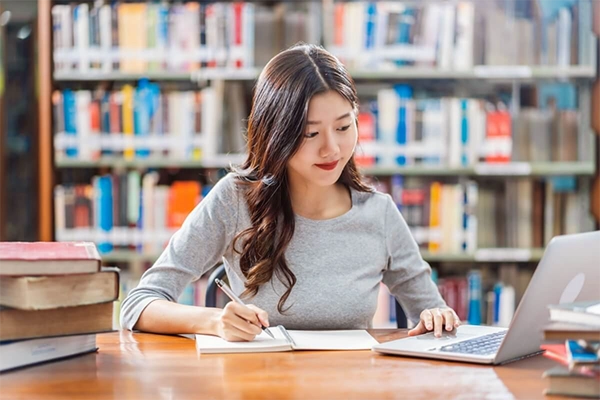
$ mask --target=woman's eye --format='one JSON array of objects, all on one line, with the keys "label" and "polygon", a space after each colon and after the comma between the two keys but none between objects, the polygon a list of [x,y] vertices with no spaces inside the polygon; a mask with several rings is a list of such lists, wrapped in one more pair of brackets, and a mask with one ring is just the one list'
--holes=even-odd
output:
[{"label": "woman's eye", "polygon": [[319,133],[317,132],[313,132],[305,134],[305,137],[310,138],[316,137],[315,136]]},{"label": "woman's eye", "polygon": [[348,125],[338,128],[339,131],[347,131],[350,127],[352,125]]}]

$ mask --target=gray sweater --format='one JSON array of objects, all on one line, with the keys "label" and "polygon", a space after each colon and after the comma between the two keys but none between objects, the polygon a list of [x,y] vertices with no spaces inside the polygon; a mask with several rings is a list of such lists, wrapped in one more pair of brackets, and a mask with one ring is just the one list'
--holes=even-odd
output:
[{"label": "gray sweater", "polygon": [[[364,193],[351,190],[352,208],[341,216],[326,220],[312,220],[297,215],[294,235],[286,252],[286,261],[298,280],[284,306],[291,306],[283,315],[277,311],[277,304],[286,287],[274,276],[270,283],[261,286],[257,295],[245,301],[268,311],[270,325],[283,325],[289,329],[364,329],[370,327],[376,309],[380,282],[385,283],[412,321],[418,321],[420,312],[425,309],[446,306],[430,277],[431,269],[422,258],[405,222],[389,195],[377,192]],[[130,292],[121,307],[121,326],[132,330],[145,306],[158,299],[176,301],[184,288],[220,262],[221,256],[227,257],[232,269],[226,271],[232,290],[240,295],[244,291],[245,279],[239,267],[239,256],[232,251],[232,241],[237,233],[251,225],[247,205],[233,175],[229,174],[218,182],[210,192],[189,215],[181,228],[172,237],[168,245],[154,265],[144,273],[138,286]]]}]

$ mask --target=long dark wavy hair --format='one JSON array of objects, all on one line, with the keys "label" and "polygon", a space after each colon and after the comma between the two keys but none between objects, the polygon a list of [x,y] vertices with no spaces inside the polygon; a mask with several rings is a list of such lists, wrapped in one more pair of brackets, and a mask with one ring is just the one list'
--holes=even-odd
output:
[{"label": "long dark wavy hair", "polygon": [[[270,281],[274,273],[287,289],[278,302],[278,312],[283,313],[290,308],[283,308],[297,279],[286,263],[285,252],[294,233],[295,221],[288,190],[287,165],[302,143],[307,122],[309,102],[313,96],[329,91],[336,91],[352,105],[356,118],[358,110],[358,99],[353,80],[339,60],[321,47],[307,44],[298,44],[276,55],[264,68],[256,84],[247,129],[247,158],[241,166],[233,169],[238,183],[245,187],[243,192],[248,205],[251,226],[238,234],[234,240],[234,248],[240,255],[240,268],[246,279],[244,296],[257,294],[260,286]],[[349,187],[362,192],[373,191],[362,181],[352,156],[345,167],[338,181]],[[236,247],[239,240],[242,247]]]}]

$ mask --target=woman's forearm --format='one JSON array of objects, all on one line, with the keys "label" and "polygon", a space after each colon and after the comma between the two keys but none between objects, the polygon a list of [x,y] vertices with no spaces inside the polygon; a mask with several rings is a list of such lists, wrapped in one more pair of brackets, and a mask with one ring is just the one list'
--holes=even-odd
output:
[{"label": "woman's forearm", "polygon": [[217,320],[222,310],[217,308],[200,307],[184,305],[164,300],[155,300],[148,305],[141,314],[134,328],[142,331],[155,333],[176,334],[180,333],[185,334],[205,334],[216,335]]}]

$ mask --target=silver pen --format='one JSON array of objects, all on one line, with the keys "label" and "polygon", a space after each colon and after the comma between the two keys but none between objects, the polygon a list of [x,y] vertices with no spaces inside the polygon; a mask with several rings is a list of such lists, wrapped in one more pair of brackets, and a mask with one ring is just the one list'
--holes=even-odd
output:
[{"label": "silver pen", "polygon": [[[237,303],[245,306],[245,304],[231,289],[227,284],[216,277],[215,282],[220,289],[233,301]],[[259,321],[262,330],[268,334],[271,338],[275,339],[273,334],[269,331],[268,327],[263,326]],[[226,267],[229,268],[229,265],[226,259],[223,256],[222,260]]]}]

